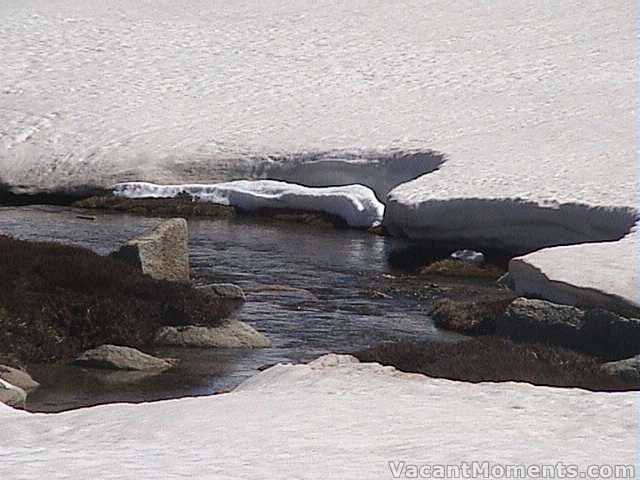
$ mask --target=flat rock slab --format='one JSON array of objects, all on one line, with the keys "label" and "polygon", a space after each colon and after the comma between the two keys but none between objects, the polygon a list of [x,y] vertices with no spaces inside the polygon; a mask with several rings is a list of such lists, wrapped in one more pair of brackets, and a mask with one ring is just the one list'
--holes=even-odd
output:
[{"label": "flat rock slab", "polygon": [[377,364],[331,358],[308,365],[277,365],[251,378],[233,393],[139,404],[114,404],[51,415],[32,415],[0,407],[0,421],[2,425],[0,478],[23,479],[42,478],[45,471],[47,479],[86,479],[89,471],[93,480],[117,479],[127,476],[143,480],[163,478],[234,479],[376,480],[393,478],[390,461],[400,469],[404,465],[458,465],[462,462],[487,461],[494,465],[555,465],[561,461],[585,469],[590,465],[635,465],[637,456],[637,393],[595,393],[578,389],[550,388],[518,383],[465,383],[408,374]]},{"label": "flat rock slab", "polygon": [[523,256],[512,259],[509,266],[509,272],[517,295],[540,297],[553,302],[584,307],[601,307],[624,315],[637,316],[640,312],[637,266],[637,233],[634,232],[620,241],[548,248]]},{"label": "flat rock slab", "polygon": [[28,392],[36,389],[40,384],[37,382],[25,371],[4,365],[0,365],[0,379],[1,379]]},{"label": "flat rock slab", "polygon": [[27,394],[22,388],[15,386],[4,380],[0,379],[0,402],[12,407],[19,408],[24,408]]},{"label": "flat rock slab", "polygon": [[237,320],[231,320],[217,327],[188,326],[182,327],[163,327],[156,336],[155,342],[157,345],[201,348],[258,348],[271,346],[270,340],[264,335],[245,323]]},{"label": "flat rock slab", "polygon": [[73,361],[74,364],[85,367],[118,370],[161,370],[170,368],[174,365],[169,361],[146,354],[136,349],[128,347],[112,345],[104,345],[84,352]]},{"label": "flat rock slab", "polygon": [[188,243],[188,229],[186,220],[181,218],[175,218],[164,221],[151,230],[129,241],[111,256],[141,268],[142,272],[156,279],[186,283],[190,282],[190,273]]}]

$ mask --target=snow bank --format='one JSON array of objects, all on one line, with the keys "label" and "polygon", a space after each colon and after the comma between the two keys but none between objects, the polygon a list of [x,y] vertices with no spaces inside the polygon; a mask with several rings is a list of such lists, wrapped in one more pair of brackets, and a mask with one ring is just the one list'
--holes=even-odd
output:
[{"label": "snow bank", "polygon": [[400,184],[436,170],[444,161],[444,156],[428,150],[402,151],[340,151],[311,153],[283,156],[270,159],[258,165],[256,169],[257,174],[262,177],[310,186],[328,186],[361,184],[373,189],[378,198],[384,202],[388,193]]},{"label": "snow bank", "polygon": [[636,393],[593,393],[579,390],[536,387],[524,384],[469,384],[406,374],[375,364],[361,364],[349,357],[326,356],[308,365],[279,365],[252,378],[230,394],[136,405],[116,404],[51,415],[6,414],[0,407],[2,421],[0,477],[13,479],[52,478],[85,479],[88,471],[97,480],[122,478],[151,479],[163,478],[236,479],[270,478],[279,479],[393,479],[388,462],[401,461],[411,464],[458,464],[464,461],[486,461],[505,464],[576,464],[583,467],[594,464],[634,464],[636,447]]},{"label": "snow bank", "polygon": [[537,297],[564,304],[605,308],[636,317],[640,315],[640,293],[637,266],[638,244],[637,233],[635,232],[620,241],[548,248],[520,257],[512,259],[509,266],[509,271],[515,285],[516,294]]},{"label": "snow bank", "polygon": [[314,212],[322,212],[342,218],[349,226],[366,228],[380,225],[384,214],[384,206],[376,197],[372,190],[362,185],[351,185],[339,187],[312,188],[284,182],[268,180],[250,181],[243,180],[217,184],[159,185],[143,182],[118,183],[114,188],[115,195],[131,198],[172,198],[182,194],[188,194],[203,201],[233,206],[243,210],[253,211],[264,209],[287,209]]},{"label": "snow bank", "polygon": [[619,240],[630,232],[638,218],[638,214],[631,201],[625,206],[608,206],[570,202],[562,203],[554,200],[534,201],[520,197],[506,198],[506,189],[484,198],[474,193],[471,188],[461,193],[452,193],[449,198],[445,192],[440,196],[442,185],[454,188],[463,186],[464,179],[444,175],[432,174],[397,188],[389,195],[384,224],[391,232],[418,240],[424,240],[483,249],[500,248],[518,253],[524,253],[551,246]]}]

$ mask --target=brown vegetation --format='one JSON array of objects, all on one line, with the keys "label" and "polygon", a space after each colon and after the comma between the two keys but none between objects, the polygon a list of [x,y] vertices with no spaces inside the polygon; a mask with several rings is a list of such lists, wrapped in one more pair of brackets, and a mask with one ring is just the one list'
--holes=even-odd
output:
[{"label": "brown vegetation", "polygon": [[495,266],[488,264],[478,265],[473,263],[457,260],[447,259],[433,262],[420,269],[420,273],[426,275],[432,275],[449,276],[471,278],[482,278],[497,279],[505,273],[503,270]]},{"label": "brown vegetation", "polygon": [[188,195],[175,198],[156,198],[132,199],[110,195],[91,197],[74,203],[73,206],[79,208],[102,210],[108,210],[148,216],[157,216],[161,217],[170,216],[187,217],[202,216],[220,218],[232,218],[236,212],[234,207],[206,202],[197,201]]},{"label": "brown vegetation", "polygon": [[495,332],[497,318],[504,313],[508,306],[515,297],[511,291],[505,290],[496,295],[470,301],[439,300],[435,303],[431,315],[436,326],[440,328],[470,335],[491,334]]},{"label": "brown vegetation", "polygon": [[624,383],[601,372],[598,359],[555,346],[540,344],[518,344],[494,336],[485,336],[455,343],[395,343],[383,344],[355,354],[361,361],[376,362],[386,365],[391,365],[405,372],[421,373],[432,377],[473,382],[490,381],[494,382],[511,381],[526,382],[537,385],[576,387],[599,391],[608,391],[638,389],[640,385],[631,382]]},{"label": "brown vegetation", "polygon": [[47,361],[70,357],[85,349],[108,343],[139,347],[149,343],[158,327],[166,325],[217,324],[226,312],[226,305],[221,299],[206,295],[188,286],[150,279],[133,267],[114,259],[100,256],[85,249],[48,243],[27,242],[0,236],[0,363],[21,363],[29,361]]}]

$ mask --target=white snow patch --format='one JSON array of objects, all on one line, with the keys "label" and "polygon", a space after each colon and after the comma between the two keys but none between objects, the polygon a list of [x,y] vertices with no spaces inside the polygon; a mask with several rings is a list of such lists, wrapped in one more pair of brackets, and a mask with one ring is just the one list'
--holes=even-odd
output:
[{"label": "white snow patch", "polygon": [[541,298],[559,303],[589,307],[607,308],[625,314],[637,316],[640,312],[640,290],[638,286],[638,244],[637,231],[619,241],[547,248],[521,257],[512,259],[509,266],[509,271],[515,285],[516,294]]},{"label": "white snow patch", "polygon": [[164,478],[235,479],[274,478],[369,480],[391,478],[389,462],[456,464],[465,461],[485,461],[507,464],[575,464],[584,467],[594,464],[635,464],[636,447],[636,393],[594,393],[580,390],[539,387],[514,383],[469,384],[402,373],[378,364],[363,364],[350,357],[329,356],[307,365],[279,365],[260,373],[229,394],[136,405],[116,404],[50,415],[9,414],[0,407],[2,421],[0,477],[15,479],[49,478],[86,479],[88,471],[95,480],[123,478],[150,479]]},{"label": "white snow patch", "polygon": [[367,228],[379,225],[383,219],[385,207],[376,197],[372,190],[362,185],[351,185],[336,187],[313,188],[284,182],[269,180],[248,181],[242,180],[225,183],[211,184],[161,185],[143,182],[120,183],[114,186],[114,195],[130,198],[172,198],[182,194],[188,194],[202,201],[232,206],[245,210],[253,211],[263,209],[287,209],[314,212],[322,212],[342,218],[349,226]]}]

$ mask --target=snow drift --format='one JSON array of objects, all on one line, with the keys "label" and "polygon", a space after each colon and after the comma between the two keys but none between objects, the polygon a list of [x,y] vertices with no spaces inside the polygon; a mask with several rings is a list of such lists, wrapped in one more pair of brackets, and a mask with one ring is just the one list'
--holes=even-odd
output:
[{"label": "snow drift", "polygon": [[372,190],[362,185],[352,185],[337,187],[313,188],[277,181],[268,180],[250,181],[243,180],[217,184],[159,185],[143,182],[118,183],[114,188],[114,195],[130,198],[171,198],[186,194],[202,201],[234,206],[242,210],[254,211],[264,209],[287,209],[300,211],[321,212],[342,218],[349,226],[367,228],[380,225],[384,214],[384,206],[376,197]]},{"label": "snow drift", "polygon": [[279,365],[262,372],[228,394],[136,405],[114,404],[52,415],[26,414],[0,406],[1,433],[0,438],[0,477],[16,480],[39,478],[87,479],[87,472],[96,480],[131,478],[139,479],[176,478],[220,479],[291,478],[362,480],[392,478],[389,462],[405,462],[409,464],[458,464],[462,462],[487,461],[497,464],[575,464],[583,468],[593,464],[634,464],[636,452],[636,393],[595,393],[573,389],[559,389],[512,383],[469,384],[408,374],[377,364],[364,364],[351,357],[328,355],[306,365]]}]

